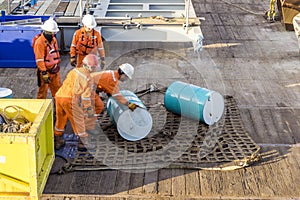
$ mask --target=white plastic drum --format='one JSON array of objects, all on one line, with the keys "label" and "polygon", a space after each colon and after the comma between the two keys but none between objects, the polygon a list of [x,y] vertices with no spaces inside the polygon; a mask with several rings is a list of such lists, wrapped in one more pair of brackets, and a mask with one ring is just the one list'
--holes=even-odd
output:
[{"label": "white plastic drum", "polygon": [[129,110],[124,111],[119,117],[117,123],[116,121],[118,131],[121,136],[126,139],[132,141],[140,140],[148,135],[152,128],[152,118],[148,111],[142,108],[137,108],[133,111]]},{"label": "white plastic drum", "polygon": [[12,98],[12,90],[7,88],[0,88],[0,98]]}]

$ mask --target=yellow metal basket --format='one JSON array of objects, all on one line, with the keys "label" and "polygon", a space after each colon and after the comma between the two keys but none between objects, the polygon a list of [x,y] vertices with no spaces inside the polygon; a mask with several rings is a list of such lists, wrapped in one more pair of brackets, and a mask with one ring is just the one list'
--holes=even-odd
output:
[{"label": "yellow metal basket", "polygon": [[19,112],[14,109],[6,109],[6,115],[16,116],[17,112],[33,123],[27,133],[6,133],[0,132],[0,199],[40,199],[41,195],[43,191],[55,157],[53,139],[53,105],[51,99],[0,99],[0,111],[8,107],[16,106],[22,108]]}]

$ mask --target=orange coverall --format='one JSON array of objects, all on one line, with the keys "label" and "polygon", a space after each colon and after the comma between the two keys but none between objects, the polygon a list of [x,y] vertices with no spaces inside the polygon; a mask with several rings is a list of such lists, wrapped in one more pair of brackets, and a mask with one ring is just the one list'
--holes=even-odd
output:
[{"label": "orange coverall", "polygon": [[92,106],[91,99],[94,99],[93,80],[90,75],[90,74],[85,68],[81,67],[82,68],[75,68],[69,72],[61,87],[58,91],[55,96],[56,106],[56,123],[54,133],[55,136],[62,136],[64,132],[67,121],[69,119],[75,134],[81,137],[87,137],[88,135],[86,132],[85,122],[84,109]]},{"label": "orange coverall", "polygon": [[[93,79],[98,91],[103,92],[104,92],[110,95],[115,99],[122,104],[127,104],[128,102],[126,98],[122,96],[122,95],[119,91],[119,83],[120,75],[119,75],[117,70],[107,70],[105,71],[92,73],[91,75]],[[100,114],[104,108],[104,104],[102,100],[100,99],[99,95],[95,95],[95,113]]]},{"label": "orange coverall", "polygon": [[59,65],[60,61],[60,55],[58,49],[57,41],[55,37],[54,36],[50,44],[42,33],[41,36],[36,39],[33,47],[35,56],[36,64],[39,72],[40,71],[48,71],[48,74],[51,80],[49,84],[45,84],[42,78],[42,77],[41,73],[38,73],[39,78],[41,81],[40,80],[40,85],[38,90],[37,99],[46,99],[48,90],[48,86],[49,87],[53,98],[60,87],[61,86],[60,73],[59,71],[55,73],[50,73],[50,69],[57,65]]},{"label": "orange coverall", "polygon": [[83,58],[87,55],[91,53],[95,54],[99,53],[100,57],[103,58],[105,57],[105,53],[102,40],[101,35],[98,31],[94,29],[93,28],[91,32],[86,32],[84,27],[82,27],[82,28],[76,31],[75,32],[73,36],[72,43],[70,49],[70,56],[71,58],[77,56],[77,67],[81,67],[82,65]]}]

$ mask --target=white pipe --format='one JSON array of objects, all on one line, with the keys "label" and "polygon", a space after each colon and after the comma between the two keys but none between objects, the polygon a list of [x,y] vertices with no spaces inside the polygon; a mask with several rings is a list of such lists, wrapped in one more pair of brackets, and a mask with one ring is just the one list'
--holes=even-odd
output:
[{"label": "white pipe", "polygon": [[186,6],[185,4],[186,14],[186,29],[188,32],[189,20],[189,12],[190,0],[186,0]]},{"label": "white pipe", "polygon": [[82,0],[79,1],[80,6],[79,4],[80,8],[80,22],[81,24],[82,16]]},{"label": "white pipe", "polygon": [[11,11],[10,4],[10,0],[7,0],[8,6],[7,11],[9,15]]}]

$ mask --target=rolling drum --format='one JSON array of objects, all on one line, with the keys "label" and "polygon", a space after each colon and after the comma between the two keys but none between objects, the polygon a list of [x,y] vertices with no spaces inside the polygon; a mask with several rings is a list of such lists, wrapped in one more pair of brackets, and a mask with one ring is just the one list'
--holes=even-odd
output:
[{"label": "rolling drum", "polygon": [[148,135],[152,128],[152,118],[149,112],[147,111],[145,106],[140,100],[133,92],[126,90],[121,90],[120,93],[130,102],[134,103],[139,106],[133,111],[129,110],[127,106],[121,104],[111,96],[108,101],[107,106],[108,113],[111,118],[116,126],[119,134],[125,139],[131,141],[136,141],[142,139]]},{"label": "rolling drum", "polygon": [[174,81],[168,88],[165,94],[164,98],[164,102],[166,109],[174,113],[197,120],[199,120],[209,125],[213,125],[215,123],[221,118],[224,111],[224,98],[220,93],[203,88],[190,84],[185,83],[180,81]]}]

